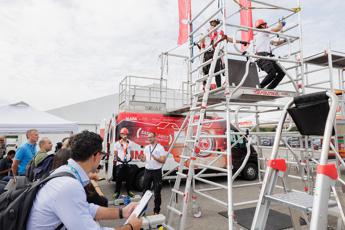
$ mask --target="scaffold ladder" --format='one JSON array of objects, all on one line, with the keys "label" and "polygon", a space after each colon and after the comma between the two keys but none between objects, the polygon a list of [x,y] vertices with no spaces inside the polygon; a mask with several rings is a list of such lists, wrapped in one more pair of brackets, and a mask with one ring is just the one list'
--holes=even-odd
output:
[{"label": "scaffold ladder", "polygon": [[[167,224],[164,226],[169,229],[175,229],[172,225],[174,222],[178,229],[184,229],[186,221],[189,202],[191,195],[191,188],[194,172],[194,165],[196,158],[196,154],[200,153],[199,143],[203,125],[206,121],[205,120],[206,111],[208,104],[211,82],[215,74],[214,72],[217,60],[219,59],[220,47],[220,43],[215,49],[208,76],[204,88],[204,92],[202,98],[199,97],[199,94],[195,94],[193,100],[190,110],[189,118],[183,152],[182,152],[177,173],[177,177],[173,188],[171,197],[168,205]],[[186,182],[184,190],[181,190],[181,180],[186,178]],[[180,196],[182,202],[182,206],[179,210],[178,202]],[[184,173],[186,163],[188,166],[188,174]],[[173,219],[175,215],[178,219]],[[227,71],[225,69],[225,76]]]}]

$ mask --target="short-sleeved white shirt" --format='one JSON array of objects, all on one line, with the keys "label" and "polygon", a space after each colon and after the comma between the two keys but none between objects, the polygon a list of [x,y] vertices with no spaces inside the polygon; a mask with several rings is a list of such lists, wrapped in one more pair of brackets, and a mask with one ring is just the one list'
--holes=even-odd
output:
[{"label": "short-sleeved white shirt", "polygon": [[[129,161],[131,158],[130,152],[134,150],[134,143],[131,141],[129,139],[127,143],[121,140],[120,140],[116,142],[114,146],[114,150],[117,151],[119,157],[121,161],[124,161],[126,156],[126,161]],[[122,162],[117,161],[117,163],[116,165],[122,164]],[[125,149],[127,149],[126,151],[126,155],[125,153]]]},{"label": "short-sleeved white shirt", "polygon": [[270,42],[271,40],[268,33],[261,33],[259,32],[255,37],[255,52],[257,53],[261,52],[265,52],[270,53],[271,51],[271,47]]},{"label": "short-sleeved white shirt", "polygon": [[146,163],[145,168],[148,169],[153,170],[162,168],[163,164],[158,162],[157,161],[153,159],[152,155],[153,155],[157,158],[161,157],[162,156],[167,156],[167,154],[163,146],[158,143],[157,144],[149,145],[144,148],[144,152],[146,159]]}]

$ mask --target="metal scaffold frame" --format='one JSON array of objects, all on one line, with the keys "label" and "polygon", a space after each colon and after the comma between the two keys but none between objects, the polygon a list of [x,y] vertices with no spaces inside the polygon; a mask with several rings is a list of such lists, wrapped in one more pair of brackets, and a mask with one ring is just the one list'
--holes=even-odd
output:
[{"label": "metal scaffold frame", "polygon": [[[229,229],[233,229],[235,224],[233,207],[241,206],[256,203],[257,199],[234,203],[232,190],[237,187],[256,186],[262,183],[260,173],[265,171],[259,168],[266,160],[261,154],[258,158],[259,176],[259,182],[249,183],[242,185],[233,185],[233,180],[238,176],[246,162],[247,157],[238,171],[232,176],[231,148],[227,148],[226,151],[204,151],[199,149],[198,144],[201,138],[222,138],[227,140],[227,146],[234,146],[241,140],[245,139],[249,147],[252,137],[271,135],[267,132],[260,132],[260,114],[281,110],[285,106],[274,103],[263,103],[259,101],[272,100],[283,97],[292,97],[304,92],[304,71],[302,43],[302,30],[300,20],[300,1],[297,1],[297,7],[293,8],[282,7],[259,1],[252,1],[266,9],[271,8],[288,11],[288,15],[284,16],[284,20],[296,15],[299,22],[281,32],[263,31],[269,34],[287,39],[286,43],[278,47],[289,46],[288,53],[277,57],[261,56],[248,52],[244,55],[236,45],[236,36],[238,32],[251,30],[258,33],[263,32],[255,28],[238,25],[230,21],[242,8],[230,16],[226,15],[227,1],[219,1],[215,11],[204,16],[205,19],[195,26],[196,21],[213,5],[218,1],[210,0],[190,21],[190,28],[194,28],[189,35],[190,52],[188,81],[192,83],[190,93],[193,97],[188,116],[189,122],[186,137],[185,146],[177,173],[177,177],[168,208],[167,222],[164,226],[169,229],[184,229],[186,221],[190,198],[195,197],[194,193],[209,199],[223,206],[228,208],[228,223]],[[273,60],[279,63],[289,63],[294,66],[287,68],[282,67],[289,80],[282,84],[291,84],[293,91],[271,90],[243,87],[244,83],[249,74],[249,64],[256,58]],[[215,47],[209,46],[194,55],[194,45],[199,43],[213,32],[221,29],[226,34],[231,27],[236,29],[233,38],[233,51],[227,42],[221,42],[215,48],[213,58],[207,61],[203,61],[203,56],[206,52]],[[225,60],[243,56],[247,58],[245,74],[237,85],[229,84],[228,71],[231,67],[226,60],[223,70],[215,72],[216,60],[224,58]],[[202,125],[216,121],[205,121],[205,113],[211,111],[226,112],[225,118],[218,121],[226,121],[226,132],[222,135],[201,135]],[[255,114],[256,124],[249,130],[241,130],[237,122],[238,114],[245,113]],[[215,170],[226,174],[228,178],[226,186],[200,176],[208,169]],[[211,19],[215,19],[219,14],[222,18],[220,24],[205,34],[201,34],[198,40],[195,35],[202,30]],[[226,78],[225,83],[222,87],[214,89],[210,88],[212,79],[218,74],[222,74]],[[199,153],[205,153],[219,155],[214,160],[205,164],[197,162]],[[206,193],[214,190],[227,190],[227,201],[222,201]],[[225,155],[228,163],[226,168],[214,166],[218,159]],[[296,158],[294,162],[288,162],[299,167],[307,165]],[[202,68],[210,64],[210,69],[207,75],[202,75]],[[208,188],[196,189],[196,182],[207,184]],[[292,52],[290,46],[298,41],[298,50]],[[187,179],[184,191],[179,190],[183,179]],[[297,36],[285,33],[294,29],[298,29]],[[301,176],[291,176],[291,178],[302,179],[307,177],[302,173]],[[289,128],[282,135],[294,135]],[[206,81],[203,91],[199,91],[202,81]],[[241,100],[241,95],[247,95],[251,100]],[[178,204],[178,198],[182,196],[182,209]],[[293,153],[293,149],[286,142],[287,150]],[[262,149],[258,140],[256,147],[261,153]],[[172,218],[173,214],[177,214],[178,222]],[[294,70],[296,76],[292,77],[290,70]],[[195,174],[196,167],[202,170]],[[233,131],[232,122],[237,130]],[[188,167],[188,174],[183,173]],[[246,154],[250,154],[250,146]],[[251,7],[256,10],[261,7]],[[235,122],[231,119],[234,114]],[[176,227],[171,226],[175,221]],[[233,137],[236,141],[231,143]]]},{"label": "metal scaffold frame", "polygon": [[[253,10],[279,10],[286,13],[280,20],[296,20],[297,22],[279,32],[264,31],[251,27],[239,25],[235,17],[242,11],[250,8],[239,5],[238,0],[234,0],[238,10],[228,16],[230,2],[225,0],[211,0],[189,20],[189,56],[175,54],[170,51],[161,54],[161,79],[133,76],[127,76],[120,84],[120,110],[148,110],[173,114],[187,114],[168,151],[169,155],[182,131],[186,129],[184,147],[177,170],[175,183],[168,207],[167,220],[164,226],[168,229],[185,229],[191,198],[196,205],[196,195],[210,200],[228,209],[228,229],[235,229],[237,225],[234,213],[235,208],[258,203],[258,198],[237,202],[234,196],[235,189],[258,186],[264,186],[262,174],[267,172],[267,163],[269,159],[265,155],[265,150],[280,151],[279,155],[284,158],[288,168],[284,178],[301,181],[303,189],[287,189],[285,184],[272,186],[286,192],[291,191],[314,195],[315,183],[321,183],[315,180],[316,168],[325,152],[313,148],[312,143],[314,136],[302,135],[296,131],[291,118],[278,125],[277,130],[282,129],[279,135],[283,139],[273,146],[263,146],[260,140],[264,137],[277,137],[277,133],[260,130],[267,125],[261,119],[265,114],[277,112],[285,113],[286,103],[275,99],[285,98],[290,99],[305,94],[311,90],[325,90],[333,94],[339,89],[341,93],[338,101],[342,104],[340,113],[344,119],[345,84],[343,68],[338,69],[338,88],[334,85],[333,69],[337,62],[345,60],[345,54],[333,51],[329,48],[326,53],[326,61],[321,63],[321,68],[311,70],[312,61],[325,55],[319,54],[303,59],[301,16],[301,8],[299,0],[294,8],[277,5],[261,1],[251,0]],[[279,85],[278,90],[261,89],[257,86],[248,86],[246,81],[253,76],[252,64],[257,69],[255,59],[275,60],[287,76]],[[182,88],[181,106],[167,108],[168,100],[177,101],[174,96],[170,99],[167,80],[164,76],[164,66],[169,62],[165,57],[181,58],[187,65],[187,79]],[[278,55],[273,57],[261,56],[254,53],[251,48],[255,46],[254,40],[244,54],[238,44],[238,33],[252,31],[256,34],[261,33],[268,33],[271,38],[285,38],[286,42],[273,49]],[[232,183],[242,172],[252,153],[252,144],[257,152],[258,181],[241,184]],[[216,45],[209,45],[196,52],[195,46],[215,32],[221,31],[226,35],[233,35],[232,42],[221,41]],[[233,149],[240,144],[246,145],[246,154],[240,167],[233,171],[232,157],[234,153]],[[339,173],[339,165],[345,165],[338,147],[338,132],[325,141],[333,141],[330,147],[335,156],[335,163]],[[200,143],[207,138],[224,141],[229,148],[207,150],[200,148]],[[244,60],[243,71],[238,82],[230,82],[230,70],[234,69],[235,63],[227,60]],[[329,79],[318,83],[311,82],[309,74],[328,69]],[[213,124],[222,124],[225,128],[224,134],[205,133],[203,128]],[[239,119],[248,114],[255,117],[255,122],[248,128],[241,128]],[[227,176],[227,185],[211,180],[207,170],[217,171],[217,175]],[[202,34],[209,21],[217,18],[221,19],[218,25]],[[337,187],[332,186],[332,200],[345,207],[338,195]],[[223,85],[217,88],[211,82],[220,74],[225,81]],[[142,79],[156,82],[149,86],[139,86],[134,82]],[[213,192],[226,191],[226,200],[218,198]],[[217,61],[225,59],[224,68],[216,70]],[[204,54],[213,49],[213,58],[204,60]],[[200,160],[204,154],[213,156],[212,160],[205,162]],[[298,139],[299,143],[297,147],[289,142],[290,137]],[[223,113],[223,117],[212,118],[212,112]],[[144,90],[148,93],[145,100],[140,92]],[[345,181],[338,177],[337,183],[345,185]],[[174,168],[162,176],[167,176],[175,172]],[[345,223],[344,213],[340,212],[341,219]],[[333,55],[341,56],[335,63]],[[208,66],[210,70],[205,74],[203,69]],[[302,216],[309,223],[310,216]],[[225,164],[218,164],[223,159]],[[150,107],[141,108],[143,104]],[[321,84],[330,84],[325,87]],[[295,216],[291,210],[290,215]],[[138,98],[145,101],[137,101]],[[277,22],[269,26],[274,26]]]}]

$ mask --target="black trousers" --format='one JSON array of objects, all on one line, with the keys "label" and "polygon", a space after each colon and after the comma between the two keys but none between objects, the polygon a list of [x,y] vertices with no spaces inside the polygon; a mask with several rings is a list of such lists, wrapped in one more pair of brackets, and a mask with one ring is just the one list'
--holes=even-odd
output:
[{"label": "black trousers", "polygon": [[116,179],[115,178],[116,184],[115,193],[119,193],[121,192],[122,182],[125,181],[126,183],[126,187],[127,193],[131,190],[132,180],[133,182],[130,165],[126,164],[120,164],[115,167],[115,175],[114,175]]},{"label": "black trousers", "polygon": [[267,89],[274,89],[280,82],[284,77],[285,75],[284,71],[281,68],[276,62],[276,61],[264,59],[259,59],[258,61],[257,59],[257,63],[259,67],[259,68],[267,73],[266,77],[264,78],[260,84],[260,88],[263,88],[267,86]]},{"label": "black trousers", "polygon": [[159,213],[160,211],[161,199],[162,179],[162,169],[158,169],[154,170],[145,169],[144,178],[144,194],[147,190],[151,190],[152,184],[153,182],[154,200],[154,211],[155,213]]},{"label": "black trousers", "polygon": [[[224,67],[224,66],[221,60],[222,59],[218,59],[216,63],[215,69],[214,71],[215,73],[225,68]],[[203,61],[205,62],[213,58],[214,51],[212,50],[213,51],[208,50],[204,55],[204,59]],[[215,76],[215,80],[217,87],[221,87],[221,75],[219,74]],[[203,71],[204,75],[207,75],[209,72],[211,64],[209,64],[203,67]],[[204,81],[203,84],[206,85],[206,81]]]}]

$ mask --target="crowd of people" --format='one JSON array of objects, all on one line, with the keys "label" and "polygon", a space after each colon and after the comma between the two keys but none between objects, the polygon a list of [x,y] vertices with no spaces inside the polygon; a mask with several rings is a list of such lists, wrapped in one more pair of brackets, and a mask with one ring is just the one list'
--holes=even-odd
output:
[{"label": "crowd of people", "polygon": [[0,169],[1,181],[0,186],[1,192],[7,192],[3,190],[9,180],[14,180],[15,184],[16,178],[28,176],[28,168],[33,167],[35,173],[44,168],[38,168],[48,159],[53,156],[49,162],[49,166],[45,169],[47,174],[40,174],[40,178],[34,177],[34,180],[39,180],[61,172],[69,172],[71,176],[56,177],[48,181],[38,192],[31,208],[26,228],[29,229],[114,229],[112,228],[101,227],[97,221],[109,219],[129,218],[127,224],[116,228],[132,230],[140,229],[142,220],[131,214],[137,204],[133,202],[122,208],[112,208],[108,207],[108,200],[101,191],[97,182],[98,178],[97,170],[103,155],[102,148],[102,139],[98,134],[88,131],[84,131],[68,138],[64,139],[53,154],[49,154],[53,146],[51,141],[46,137],[39,139],[39,134],[37,130],[31,129],[26,132],[27,142],[20,146],[16,151],[12,150],[8,152],[5,158],[0,161]]},{"label": "crowd of people", "polygon": [[[137,204],[133,202],[122,208],[108,208],[108,199],[102,192],[98,183],[98,170],[101,160],[104,155],[102,151],[102,138],[96,133],[85,131],[63,139],[56,147],[52,154],[53,145],[52,141],[46,137],[39,139],[39,132],[35,129],[31,129],[26,132],[27,142],[21,145],[16,151],[10,150],[4,159],[0,160],[0,193],[4,193],[6,185],[12,180],[16,181],[19,177],[25,177],[28,182],[41,180],[55,174],[68,171],[72,176],[64,176],[51,179],[39,190],[33,203],[27,222],[27,229],[68,229],[111,229],[100,226],[97,221],[109,219],[129,218],[127,225],[115,229],[140,229],[142,219],[130,215]],[[154,214],[160,214],[162,179],[162,167],[166,160],[167,154],[162,146],[156,140],[156,133],[148,133],[148,144],[144,149],[144,154],[140,156],[140,161],[145,162],[144,187],[143,194],[147,190],[154,190]],[[122,181],[126,182],[127,195],[134,196],[131,186],[131,174],[129,169],[132,158],[131,152],[133,144],[128,138],[128,128],[122,128],[120,132],[120,139],[114,144],[115,164],[115,199],[120,197]]]}]

